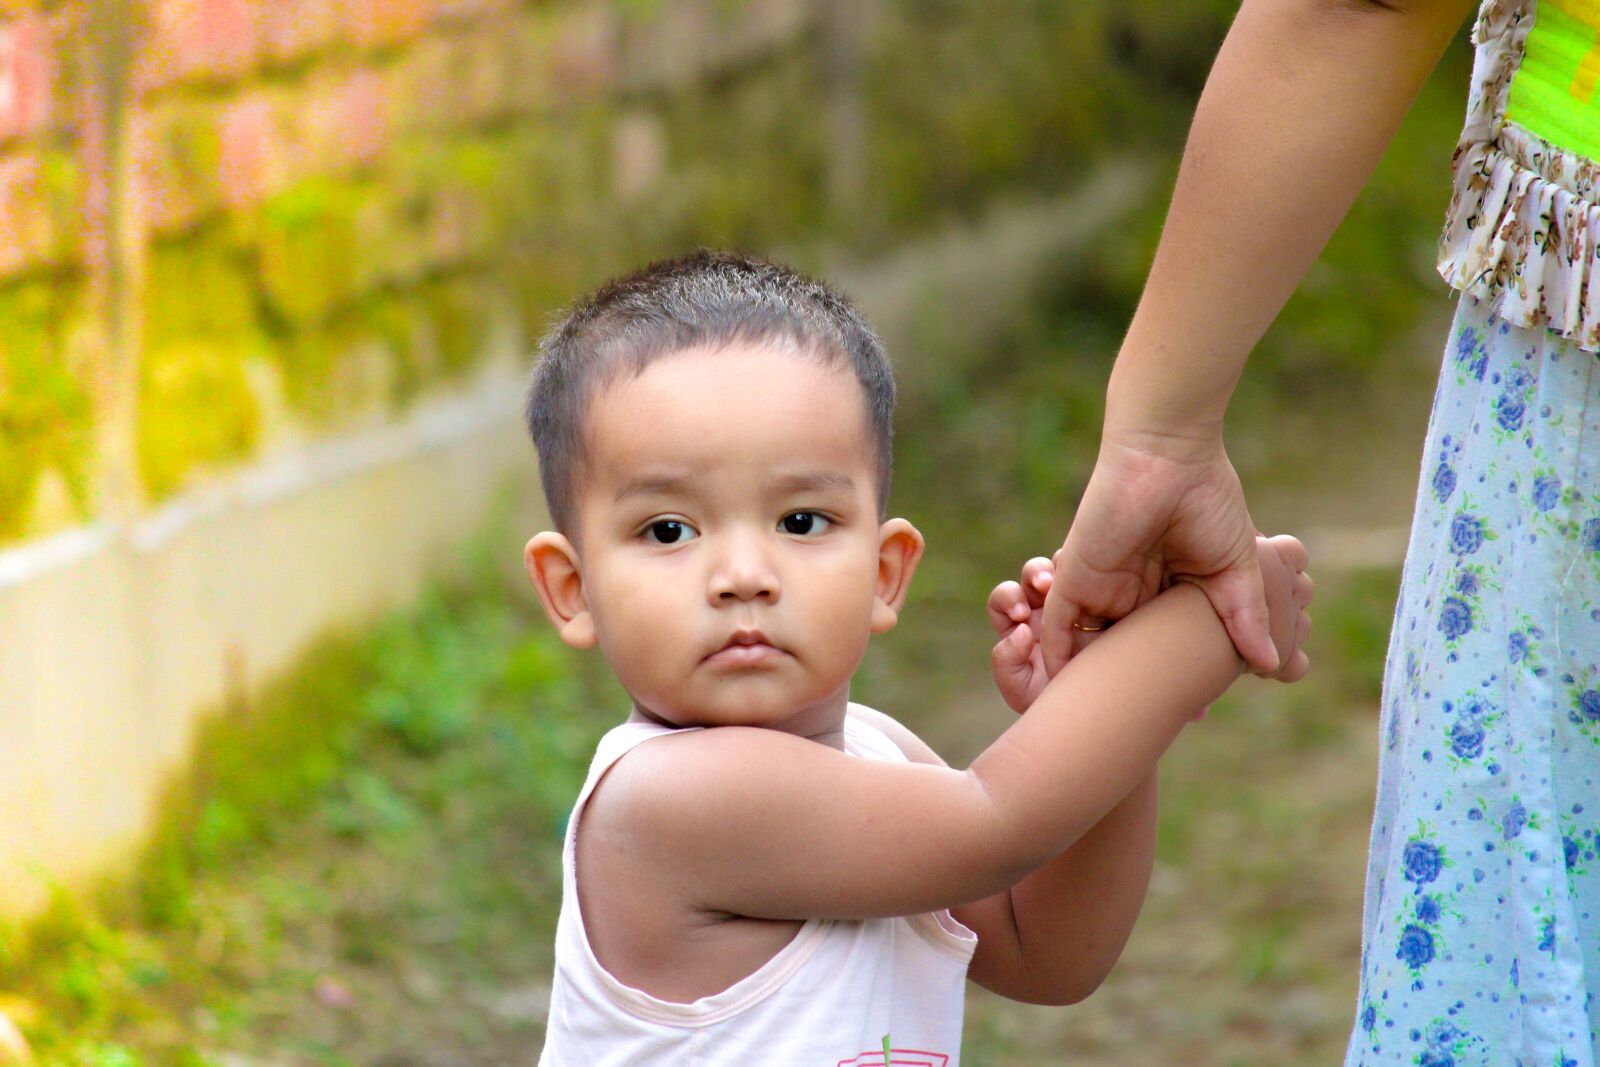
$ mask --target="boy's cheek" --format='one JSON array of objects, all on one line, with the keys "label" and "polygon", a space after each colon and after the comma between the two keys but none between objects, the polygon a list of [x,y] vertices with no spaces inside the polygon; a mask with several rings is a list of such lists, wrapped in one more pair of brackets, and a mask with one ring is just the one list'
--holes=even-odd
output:
[{"label": "boy's cheek", "polygon": [[646,684],[649,679],[661,673],[670,664],[683,657],[684,649],[674,647],[669,626],[608,628],[597,621],[598,644],[605,658],[620,681],[630,688]]}]

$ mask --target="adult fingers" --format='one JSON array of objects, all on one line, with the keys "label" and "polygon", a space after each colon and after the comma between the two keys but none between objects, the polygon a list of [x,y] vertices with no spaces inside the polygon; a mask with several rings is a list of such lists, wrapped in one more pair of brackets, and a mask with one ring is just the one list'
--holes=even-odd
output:
[{"label": "adult fingers", "polygon": [[1046,668],[1052,675],[1064,665],[1076,651],[1072,643],[1073,626],[1081,614],[1080,606],[1063,592],[1063,585],[1058,580],[1047,594],[1040,621],[1040,639]]},{"label": "adult fingers", "polygon": [[1047,671],[1052,676],[1082,649],[1084,636],[1094,636],[1078,629],[1080,619],[1086,620],[1086,624],[1095,622],[1079,605],[1059,593],[1059,586],[1055,586],[1047,596],[1040,614],[1041,645]]},{"label": "adult fingers", "polygon": [[1247,561],[1236,564],[1224,571],[1198,580],[1224,624],[1231,639],[1240,653],[1254,670],[1271,674],[1276,673],[1281,666],[1280,659],[1271,639],[1268,612],[1259,564],[1253,555]]},{"label": "adult fingers", "polygon": [[[1051,561],[1050,582],[1041,610],[1035,615],[1047,673],[1052,676],[1096,636],[1095,632],[1113,620],[1094,611],[1104,597],[1095,591],[1107,588],[1107,578],[1078,561],[1068,547],[1064,545]],[[1088,601],[1091,606],[1086,607],[1080,588],[1088,591]],[[1130,599],[1129,605],[1116,614],[1125,614],[1137,600]],[[1083,630],[1086,625],[1094,630]]]}]

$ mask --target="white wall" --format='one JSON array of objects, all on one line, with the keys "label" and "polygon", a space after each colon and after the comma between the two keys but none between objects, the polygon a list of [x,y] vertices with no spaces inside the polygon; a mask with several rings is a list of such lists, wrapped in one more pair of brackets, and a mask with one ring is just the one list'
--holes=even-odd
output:
[{"label": "white wall", "polygon": [[[412,598],[424,580],[449,568],[499,492],[511,492],[529,532],[540,522],[536,461],[519,419],[523,381],[512,360],[501,359],[460,394],[432,399],[399,424],[326,439],[185,495],[129,528],[83,528],[0,554],[0,912],[30,914],[45,900],[48,878],[77,886],[131,854],[148,824],[163,778],[184,760],[202,715],[221,709],[229,692],[244,696],[291,662],[312,638],[332,625],[366,619]],[[521,545],[507,545],[510,563]]]}]

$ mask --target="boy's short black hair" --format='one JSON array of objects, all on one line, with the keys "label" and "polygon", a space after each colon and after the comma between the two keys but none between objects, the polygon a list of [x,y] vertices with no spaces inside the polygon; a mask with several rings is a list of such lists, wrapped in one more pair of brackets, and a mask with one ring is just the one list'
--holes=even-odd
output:
[{"label": "boy's short black hair", "polygon": [[585,456],[583,433],[589,398],[598,386],[620,374],[637,374],[657,358],[690,348],[774,342],[815,358],[848,365],[862,385],[876,456],[880,515],[886,506],[892,463],[891,441],[895,386],[883,342],[849,301],[822,283],[780,264],[739,254],[701,249],[681,257],[658,261],[608,284],[572,305],[540,342],[541,358],[533,374],[526,400],[526,423],[538,453],[541,479],[552,521],[559,530],[571,530],[576,484]]}]

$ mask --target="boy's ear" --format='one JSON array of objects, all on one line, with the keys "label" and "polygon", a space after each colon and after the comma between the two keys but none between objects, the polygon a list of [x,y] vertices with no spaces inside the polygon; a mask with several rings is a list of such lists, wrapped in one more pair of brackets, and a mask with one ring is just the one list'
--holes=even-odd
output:
[{"label": "boy's ear", "polygon": [[585,597],[577,553],[570,541],[558,532],[546,531],[536,535],[525,545],[524,558],[527,572],[550,621],[564,642],[575,648],[586,649],[596,645],[595,627]]},{"label": "boy's ear", "polygon": [[924,551],[924,540],[918,530],[904,518],[893,518],[880,526],[880,542],[877,587],[872,614],[871,633],[884,633],[895,626],[915,571]]}]

